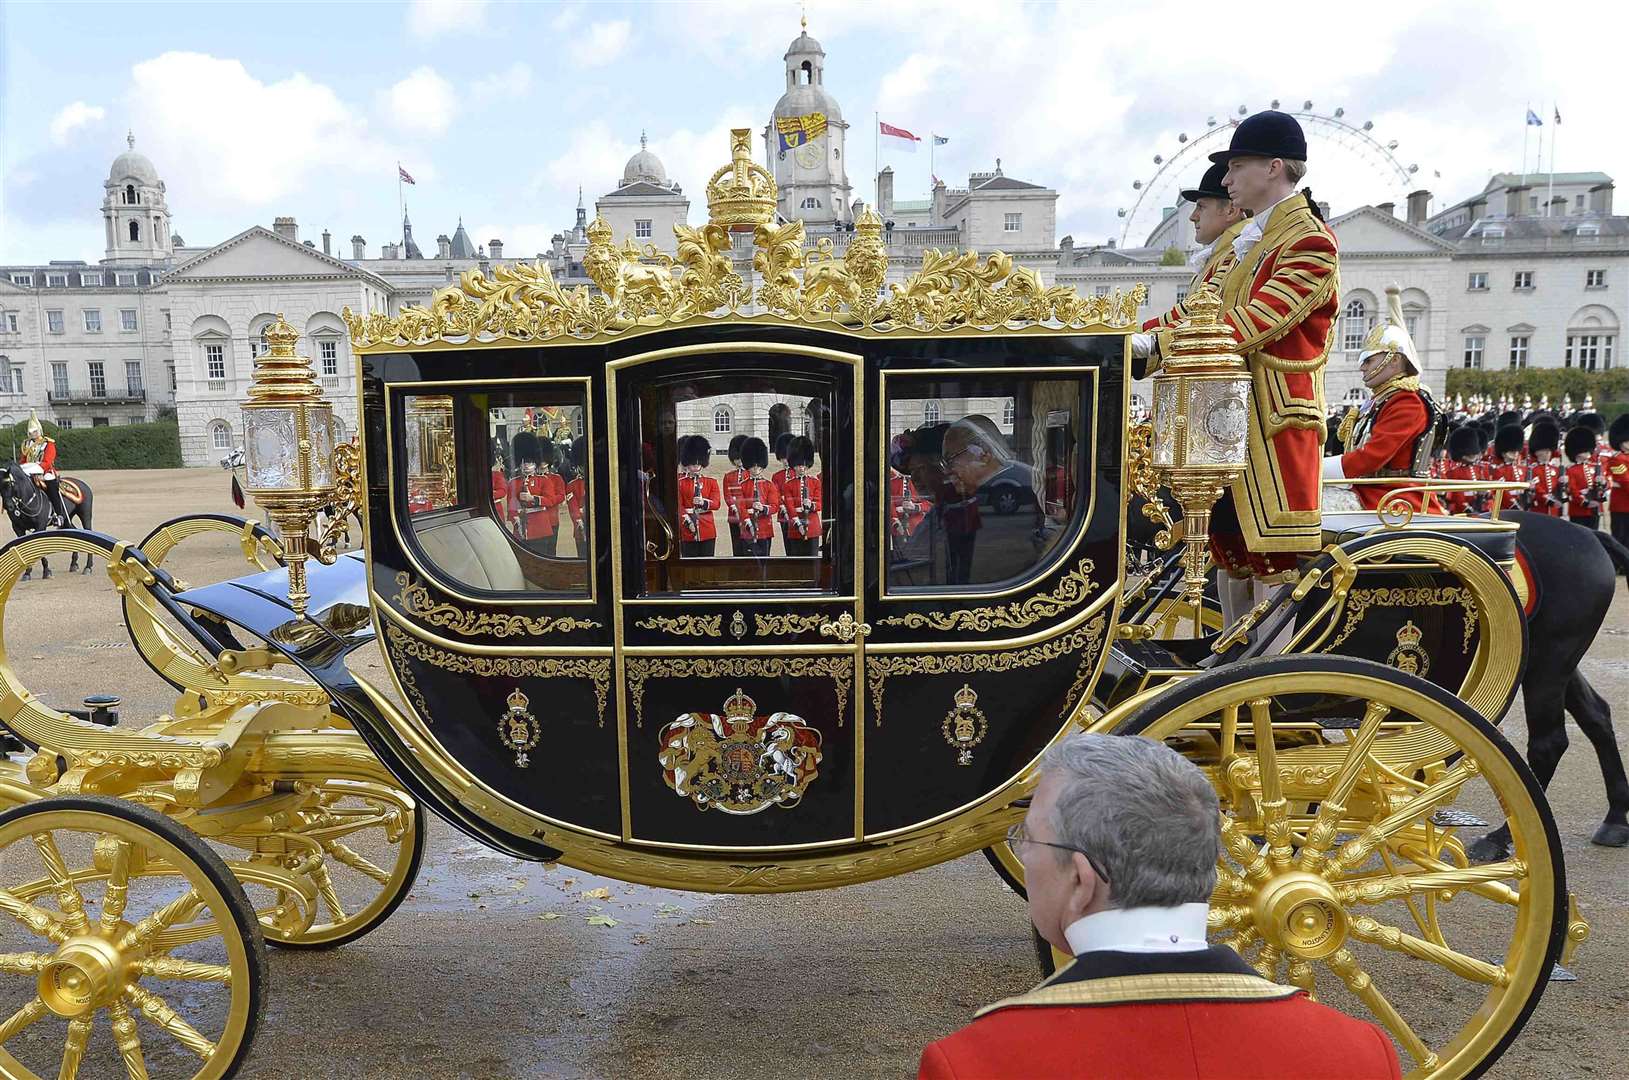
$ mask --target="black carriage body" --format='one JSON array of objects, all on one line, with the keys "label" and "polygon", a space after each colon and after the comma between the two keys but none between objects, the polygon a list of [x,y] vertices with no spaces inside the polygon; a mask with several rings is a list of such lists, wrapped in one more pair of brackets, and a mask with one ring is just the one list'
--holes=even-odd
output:
[{"label": "black carriage body", "polygon": [[[380,644],[413,724],[516,825],[569,856],[575,840],[623,849],[750,856],[892,843],[986,803],[1013,782],[1088,700],[1111,636],[1123,558],[1124,334],[1017,333],[895,338],[755,324],[655,331],[604,344],[435,349],[362,356],[369,586]],[[816,550],[795,552],[785,523],[772,558],[725,556],[737,527],[717,508],[713,554],[688,549],[678,499],[680,437],[691,402],[804,401],[803,416],[825,493]],[[568,512],[556,512],[553,537],[529,537],[491,468],[524,477],[514,449],[535,452],[519,431],[496,429],[519,410],[534,433],[561,422],[555,448],[579,445],[586,503],[580,552],[566,538]],[[926,476],[953,470],[967,431],[1013,453],[976,492],[955,487],[918,517],[898,510]],[[427,400],[455,464],[444,469],[421,436]],[[971,832],[947,849],[939,829],[935,859],[980,846]],[[376,743],[400,742],[381,718]]]}]

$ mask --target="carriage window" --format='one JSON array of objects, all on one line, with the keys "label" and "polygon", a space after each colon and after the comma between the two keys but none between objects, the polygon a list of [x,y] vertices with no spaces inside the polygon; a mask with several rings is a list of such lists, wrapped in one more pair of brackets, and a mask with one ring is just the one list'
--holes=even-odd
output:
[{"label": "carriage window", "polygon": [[695,376],[645,385],[638,396],[642,447],[639,474],[648,592],[755,587],[806,588],[830,585],[833,546],[845,531],[838,513],[835,477],[826,453],[834,437],[834,380],[810,375],[738,372]]},{"label": "carriage window", "polygon": [[960,378],[898,376],[887,379],[888,453],[887,531],[889,591],[996,585],[1019,579],[1049,560],[1085,508],[1084,401],[1079,377],[1000,374]]},{"label": "carriage window", "polygon": [[455,584],[489,593],[588,593],[592,491],[585,430],[585,397],[579,385],[567,387],[404,397],[398,456],[405,507],[420,554],[435,570]]}]

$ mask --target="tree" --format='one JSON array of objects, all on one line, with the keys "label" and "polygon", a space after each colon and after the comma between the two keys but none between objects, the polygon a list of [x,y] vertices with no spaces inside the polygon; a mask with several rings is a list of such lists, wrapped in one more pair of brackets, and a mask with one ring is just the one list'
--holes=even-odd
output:
[{"label": "tree", "polygon": [[1185,254],[1177,247],[1173,245],[1162,252],[1159,261],[1160,266],[1181,266],[1186,264],[1187,259]]}]

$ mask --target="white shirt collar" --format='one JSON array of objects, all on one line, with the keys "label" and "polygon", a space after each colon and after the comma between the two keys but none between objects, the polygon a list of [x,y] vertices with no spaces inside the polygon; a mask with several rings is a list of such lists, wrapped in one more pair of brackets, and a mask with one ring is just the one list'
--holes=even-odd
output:
[{"label": "white shirt collar", "polygon": [[1189,265],[1195,267],[1203,267],[1208,261],[1215,247],[1215,242],[1204,246],[1199,249],[1192,254],[1189,259]]},{"label": "white shirt collar", "polygon": [[1065,929],[1066,938],[1074,954],[1108,950],[1140,953],[1197,951],[1208,948],[1207,935],[1208,903],[1190,903],[1174,907],[1141,907],[1105,910],[1080,918]]},{"label": "white shirt collar", "polygon": [[1265,211],[1252,217],[1232,242],[1236,258],[1242,261],[1253,247],[1263,236],[1272,215],[1278,206],[1294,198],[1300,197],[1300,191],[1292,191],[1289,195],[1275,203]]}]

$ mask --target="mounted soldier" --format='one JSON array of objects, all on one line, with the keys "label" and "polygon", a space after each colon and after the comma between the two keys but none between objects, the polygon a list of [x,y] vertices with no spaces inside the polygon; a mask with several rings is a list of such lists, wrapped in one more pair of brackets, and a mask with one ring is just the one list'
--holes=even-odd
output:
[{"label": "mounted soldier", "polygon": [[50,504],[53,517],[49,527],[60,527],[68,522],[68,512],[63,502],[56,466],[57,447],[54,440],[46,435],[35,411],[31,409],[25,439],[20,448],[19,462],[34,484],[45,492]]}]

